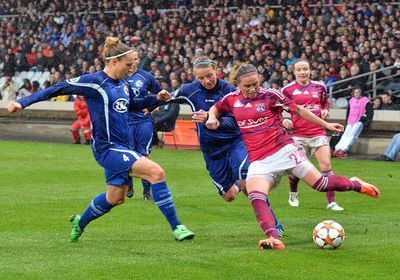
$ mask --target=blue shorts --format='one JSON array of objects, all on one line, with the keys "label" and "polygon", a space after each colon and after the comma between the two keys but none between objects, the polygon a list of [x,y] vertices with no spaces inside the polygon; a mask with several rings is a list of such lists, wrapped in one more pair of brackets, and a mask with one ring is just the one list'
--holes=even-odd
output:
[{"label": "blue shorts", "polygon": [[215,185],[217,190],[220,195],[224,195],[232,186],[237,180],[242,180],[246,179],[249,164],[247,152],[243,141],[240,139],[235,141],[229,149],[220,153],[216,155],[210,156],[206,153],[202,153],[205,160],[207,169],[211,178]]},{"label": "blue shorts", "polygon": [[142,155],[134,151],[130,150],[123,146],[115,146],[111,148],[104,152],[95,156],[96,160],[104,169],[106,180],[107,185],[124,186],[130,184],[132,179],[129,175],[132,166]]},{"label": "blue shorts", "polygon": [[147,122],[143,122],[132,124],[130,124],[130,136],[131,142],[130,144],[134,150],[145,156],[150,154],[151,153],[153,134],[153,123],[149,121],[145,121]]}]

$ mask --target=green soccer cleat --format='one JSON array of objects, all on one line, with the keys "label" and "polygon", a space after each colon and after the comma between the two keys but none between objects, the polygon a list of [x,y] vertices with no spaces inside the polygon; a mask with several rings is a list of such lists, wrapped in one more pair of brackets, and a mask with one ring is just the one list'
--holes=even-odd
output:
[{"label": "green soccer cleat", "polygon": [[190,231],[183,225],[178,225],[173,232],[172,232],[174,236],[177,241],[182,241],[186,239],[191,239],[194,237],[194,233]]},{"label": "green soccer cleat", "polygon": [[81,216],[79,215],[72,215],[70,219],[71,224],[72,228],[71,232],[69,235],[72,243],[73,242],[78,242],[79,237],[80,237],[84,230],[79,227],[79,223]]}]

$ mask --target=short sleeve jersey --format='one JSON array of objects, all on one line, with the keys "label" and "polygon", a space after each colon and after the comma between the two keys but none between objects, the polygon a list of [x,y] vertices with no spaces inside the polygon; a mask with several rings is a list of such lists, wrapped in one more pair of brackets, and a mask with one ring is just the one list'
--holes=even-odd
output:
[{"label": "short sleeve jersey", "polygon": [[[305,108],[309,110],[317,116],[321,118],[321,113],[323,109],[329,109],[330,105],[326,88],[324,84],[316,81],[310,81],[307,85],[303,86],[295,81],[282,88],[283,94],[292,100],[297,104],[301,105]],[[321,126],[308,121],[304,119],[299,116],[292,114],[292,121],[294,126],[293,135],[294,136],[309,138],[326,135],[326,130]]]}]

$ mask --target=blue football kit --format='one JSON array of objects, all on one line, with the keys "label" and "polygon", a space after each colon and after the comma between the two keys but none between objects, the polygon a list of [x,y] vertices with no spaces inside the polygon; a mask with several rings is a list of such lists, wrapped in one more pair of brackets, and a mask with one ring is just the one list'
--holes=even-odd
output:
[{"label": "blue football kit", "polygon": [[[235,183],[238,180],[245,179],[246,177],[249,164],[247,157],[247,152],[236,122],[233,116],[229,115],[222,115],[220,119],[221,126],[216,130],[211,130],[206,127],[204,123],[197,123],[197,131],[201,150],[202,150],[208,172],[220,195],[224,195]],[[193,111],[197,111],[201,109],[207,111],[218,101],[222,99],[225,95],[236,90],[234,86],[223,80],[218,80],[217,85],[211,90],[206,90],[198,80],[184,85],[173,93],[173,102],[185,103],[189,105]]]},{"label": "blue football kit", "polygon": [[[82,76],[64,81],[17,101],[24,108],[34,103],[60,95],[81,95],[85,97],[93,128],[92,139],[92,151],[97,162],[104,168],[106,179],[108,185],[121,186],[129,185],[131,179],[129,173],[133,165],[142,155],[136,151],[130,149],[129,120],[129,111],[137,111],[158,106],[164,104],[153,95],[148,95],[144,97],[136,96],[126,81],[112,79],[103,70],[99,72]],[[165,180],[151,185],[154,201],[167,220],[177,241],[193,237],[193,233],[189,231],[182,225],[177,217],[172,197]],[[71,241],[76,242],[86,226],[92,221],[107,213],[116,205],[109,204],[106,191],[96,196],[82,214],[71,217],[72,231],[70,235]]]},{"label": "blue football kit", "polygon": [[[133,137],[131,138],[132,148],[137,151],[143,155],[148,155],[151,151],[151,147],[153,132],[153,124],[152,119],[150,114],[146,114],[141,110],[136,110],[130,112],[129,122],[131,131],[130,134]],[[145,71],[141,69],[137,69],[137,71],[125,79],[128,83],[133,93],[136,98],[143,98],[150,94],[156,94],[162,90],[162,89],[158,82],[150,72]]]}]

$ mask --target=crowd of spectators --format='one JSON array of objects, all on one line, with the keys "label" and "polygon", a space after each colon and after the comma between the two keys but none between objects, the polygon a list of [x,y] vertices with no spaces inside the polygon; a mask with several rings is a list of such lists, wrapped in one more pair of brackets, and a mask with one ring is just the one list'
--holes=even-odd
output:
[{"label": "crowd of spectators", "polygon": [[[75,1],[58,0],[48,1],[11,0],[0,2],[0,15],[17,15],[0,17],[0,52],[1,76],[12,76],[18,71],[51,71],[49,86],[65,78],[98,71],[102,68],[101,48],[106,36],[112,35],[137,48],[141,59],[140,67],[151,72],[165,88],[174,89],[183,83],[193,81],[192,61],[195,56],[206,55],[217,61],[219,78],[227,78],[232,66],[239,61],[246,61],[256,65],[261,75],[263,85],[278,88],[294,80],[293,63],[298,57],[310,60],[312,67],[312,79],[331,82],[392,65],[400,65],[400,8],[388,3],[365,1],[369,3],[356,3],[352,1],[338,5],[329,5],[329,1],[229,1],[225,0],[213,1]],[[385,76],[400,75],[400,67],[380,74]],[[343,84],[338,87],[344,89],[337,98],[347,95],[348,84]],[[368,79],[357,82],[365,84]]]}]

